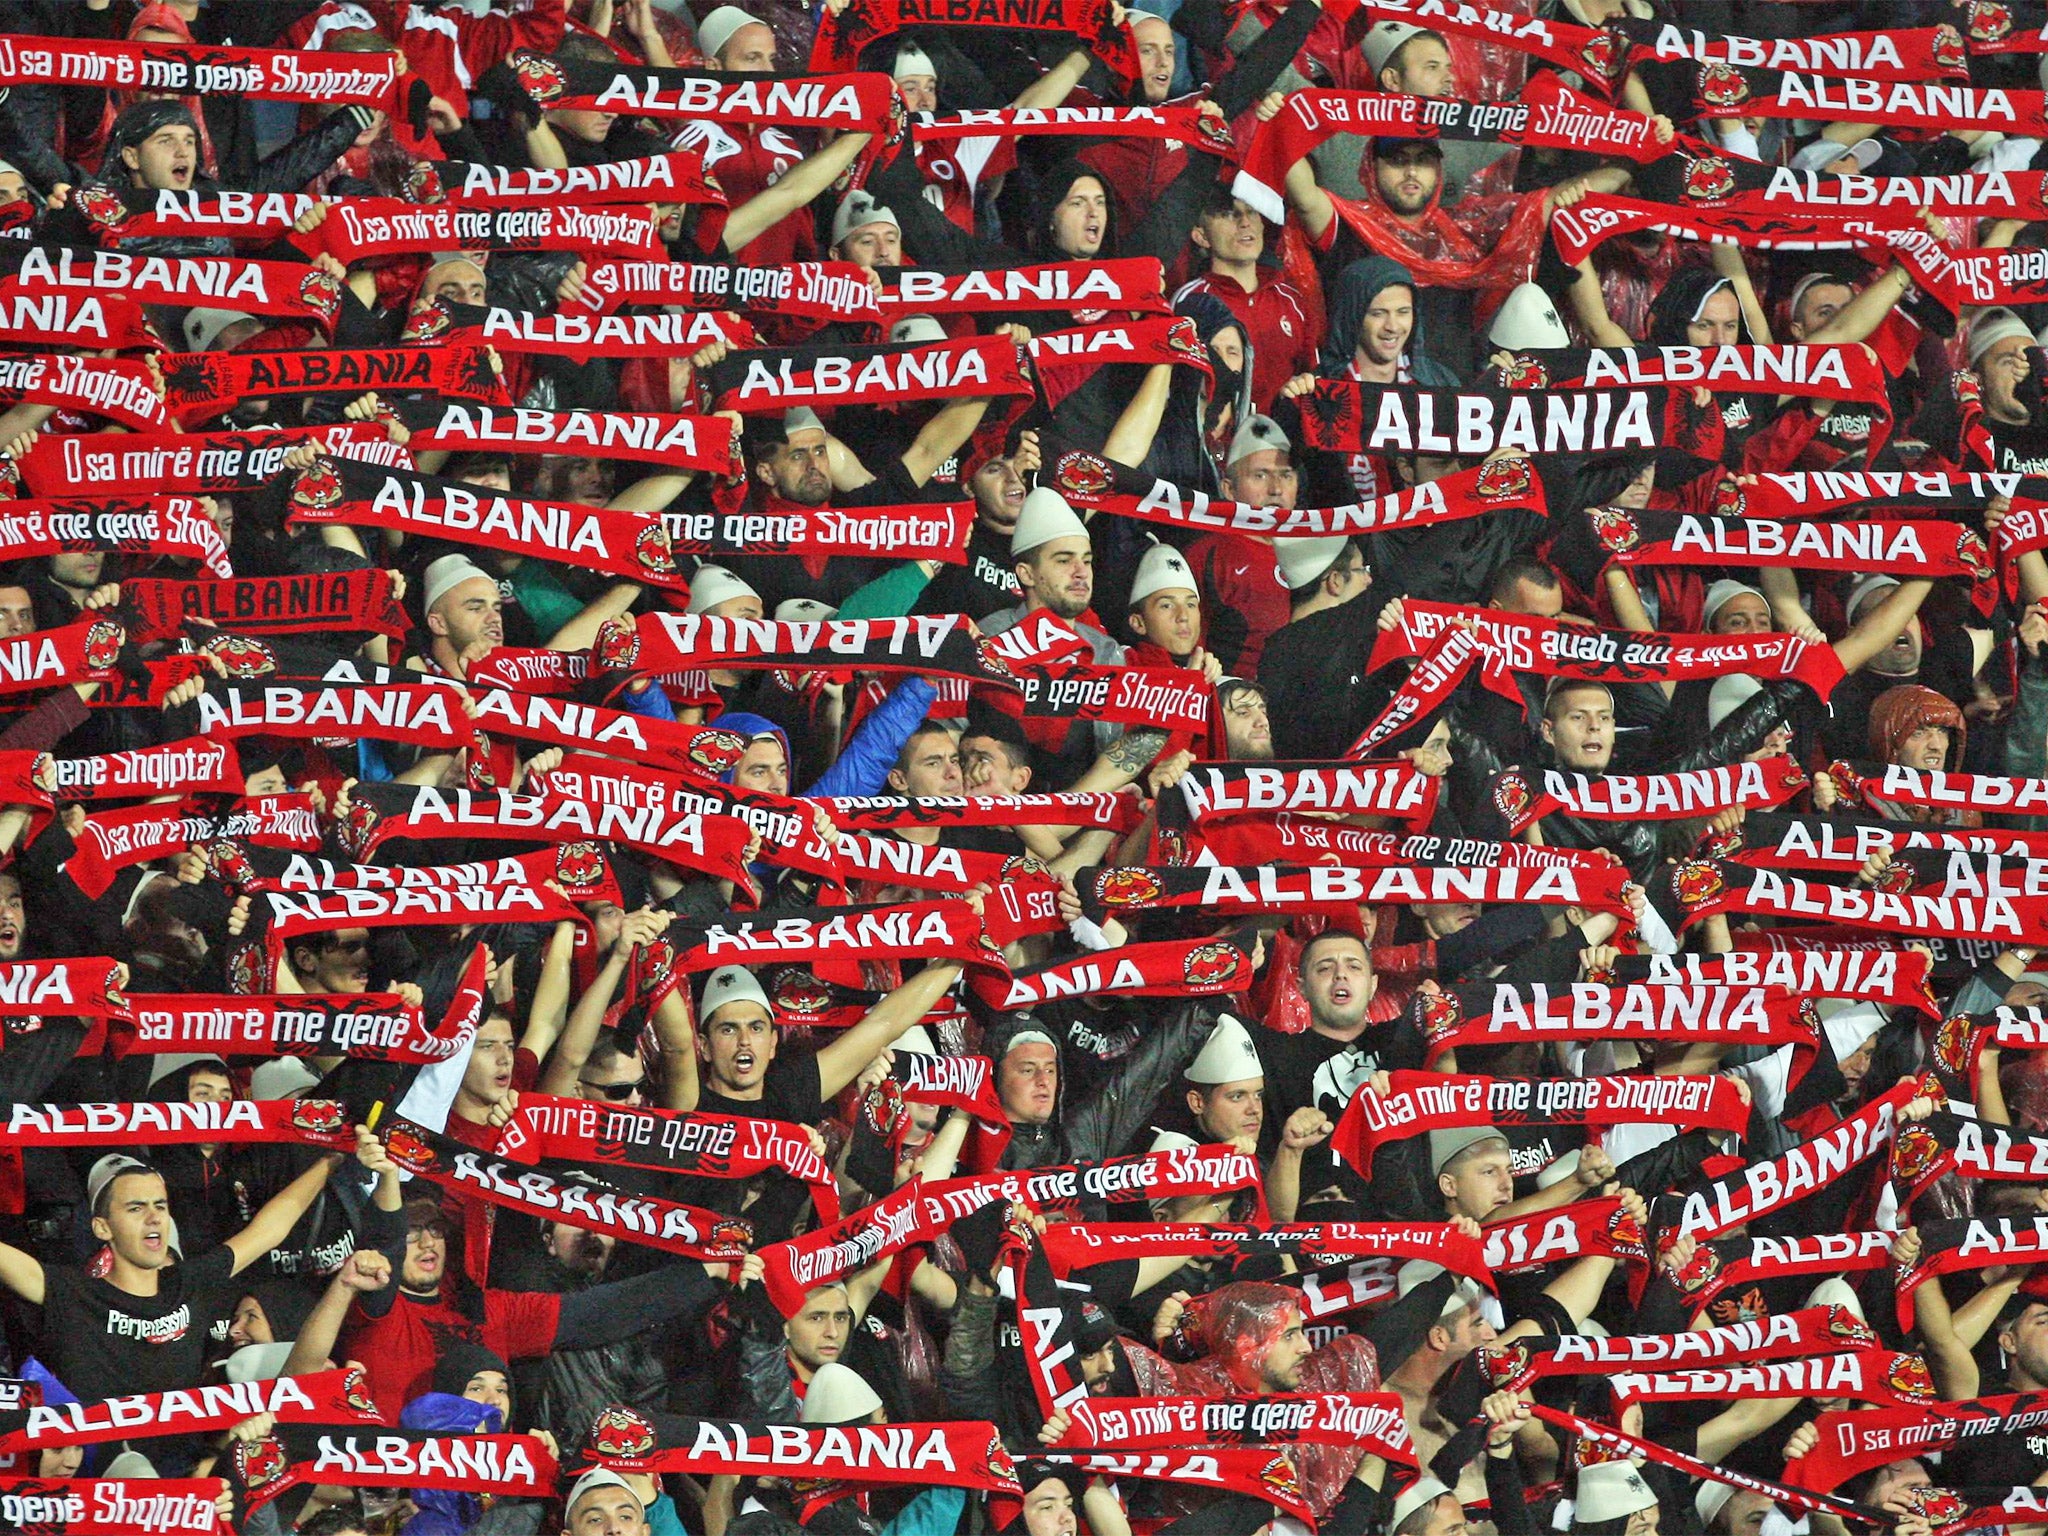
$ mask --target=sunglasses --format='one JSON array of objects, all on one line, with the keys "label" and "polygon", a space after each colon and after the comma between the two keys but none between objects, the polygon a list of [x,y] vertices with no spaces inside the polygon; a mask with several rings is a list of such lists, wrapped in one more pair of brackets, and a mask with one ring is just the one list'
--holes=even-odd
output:
[{"label": "sunglasses", "polygon": [[623,1102],[644,1087],[645,1078],[629,1082],[608,1084],[595,1084],[579,1080],[580,1086],[588,1092],[608,1101]]}]

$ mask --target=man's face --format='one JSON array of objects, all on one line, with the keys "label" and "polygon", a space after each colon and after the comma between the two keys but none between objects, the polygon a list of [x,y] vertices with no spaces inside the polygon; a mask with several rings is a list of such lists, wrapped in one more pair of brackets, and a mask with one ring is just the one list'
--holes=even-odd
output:
[{"label": "man's face", "polygon": [[1644,466],[1615,497],[1615,504],[1638,510],[1647,508],[1655,487],[1656,466],[1653,462]]},{"label": "man's face", "polygon": [[1426,210],[1435,196],[1441,181],[1441,158],[1421,145],[1405,145],[1375,157],[1375,181],[1380,197],[1396,215],[1406,218],[1418,216]]},{"label": "man's face", "polygon": [[549,1224],[544,1233],[543,1242],[548,1254],[566,1270],[578,1275],[593,1278],[602,1276],[618,1241],[613,1235],[558,1222]]},{"label": "man's face", "polygon": [[1304,1364],[1312,1352],[1298,1307],[1289,1306],[1286,1310],[1284,1324],[1277,1340],[1267,1352],[1259,1367],[1264,1390],[1268,1392],[1290,1392],[1299,1389]]},{"label": "man's face", "polygon": [[750,742],[734,770],[734,784],[740,787],[778,795],[788,793],[789,780],[787,755],[780,741],[771,737]]},{"label": "man's face", "polygon": [[1058,1085],[1058,1053],[1052,1045],[1033,1041],[1013,1048],[1003,1057],[998,1070],[998,1097],[1012,1122],[1028,1125],[1044,1124],[1053,1117]]},{"label": "man's face", "polygon": [[107,1200],[105,1218],[94,1217],[91,1228],[96,1237],[109,1244],[120,1259],[139,1269],[152,1270],[163,1268],[170,1262],[169,1239],[171,1224],[167,1190],[161,1176],[152,1172],[128,1172],[114,1178]]},{"label": "man's face", "polygon": [[159,129],[138,145],[122,148],[121,161],[130,170],[134,186],[147,189],[182,191],[192,187],[198,170],[198,137],[191,126],[172,124]]},{"label": "man's face", "polygon": [[970,483],[976,503],[978,520],[985,528],[1006,536],[1014,530],[1027,494],[1026,480],[1016,471],[1013,459],[992,457],[975,471]]},{"label": "man's face", "polygon": [[78,592],[88,592],[99,584],[105,557],[102,551],[57,553],[49,557],[51,578],[57,583]]},{"label": "man's face", "polygon": [[960,739],[960,752],[964,787],[971,793],[997,796],[1023,794],[1030,780],[1029,765],[1012,765],[1009,748],[994,738],[970,733]]},{"label": "man's face", "polygon": [[1431,36],[1415,36],[1402,46],[1380,75],[1382,87],[1392,92],[1429,97],[1450,96],[1453,88],[1452,60],[1446,45],[1438,38]]},{"label": "man's face", "polygon": [[429,631],[446,640],[451,651],[458,656],[480,644],[494,648],[504,643],[503,604],[498,584],[488,577],[478,576],[461,581],[440,597],[427,617]]},{"label": "man's face", "polygon": [[585,109],[558,108],[545,112],[545,119],[556,132],[586,144],[604,143],[618,114]]},{"label": "man's face", "polygon": [[1205,1091],[1189,1090],[1187,1095],[1188,1107],[1210,1142],[1256,1143],[1264,1121],[1264,1081],[1259,1077],[1213,1085]]},{"label": "man's face", "polygon": [[916,74],[896,77],[897,92],[907,112],[936,112],[938,82],[935,74]]},{"label": "man's face", "polygon": [[1209,251],[1217,261],[1234,263],[1256,262],[1263,252],[1264,238],[1263,221],[1258,213],[1240,200],[1233,199],[1231,209],[1203,215],[1197,220],[1195,244]]},{"label": "man's face", "polygon": [[1079,259],[1092,258],[1099,253],[1107,230],[1108,212],[1107,195],[1102,183],[1090,175],[1077,177],[1053,212],[1051,227],[1054,244],[1067,257]]},{"label": "man's face", "polygon": [[1654,1505],[1632,1512],[1629,1516],[1624,1536],[1655,1536],[1660,1527],[1660,1511],[1658,1505]]},{"label": "man's face", "polygon": [[28,589],[18,586],[0,586],[0,638],[10,637],[31,632],[35,627],[33,606]]},{"label": "man's face", "polygon": [[261,1304],[254,1296],[245,1296],[240,1300],[230,1320],[228,1339],[237,1348],[252,1344],[265,1344],[275,1341],[272,1328]]},{"label": "man's face", "polygon": [[1027,597],[1063,619],[1075,619],[1088,609],[1093,598],[1093,558],[1091,542],[1086,535],[1070,535],[1050,540],[1027,553],[1029,557],[1017,563],[1017,575]]},{"label": "man's face", "polygon": [[487,1106],[501,1103],[511,1088],[514,1066],[514,1036],[511,1021],[501,1014],[486,1019],[475,1037],[462,1084],[463,1092]]},{"label": "man's face", "polygon": [[1072,1494],[1062,1480],[1050,1478],[1026,1493],[1023,1508],[1023,1520],[1026,1536],[1075,1536],[1078,1527]]},{"label": "man's face", "polygon": [[1896,750],[1893,761],[1902,767],[1940,771],[1947,761],[1952,737],[1948,728],[1934,725],[1923,725],[1912,731]]},{"label": "man's face", "polygon": [[1261,449],[1245,455],[1229,467],[1227,489],[1234,499],[1257,507],[1275,507],[1287,510],[1295,509],[1299,485],[1298,472],[1292,464],[1289,451],[1281,449]]},{"label": "man's face", "polygon": [[636,1056],[620,1054],[613,1057],[607,1065],[600,1067],[586,1063],[578,1078],[577,1096],[586,1100],[611,1102],[635,1106],[645,1105],[646,1072],[643,1065]]},{"label": "man's face", "polygon": [[714,1087],[726,1093],[759,1089],[777,1050],[777,1038],[771,1019],[756,1003],[742,1002],[723,1005],[705,1026],[709,1073]]},{"label": "man's face", "polygon": [[715,58],[709,62],[712,69],[730,73],[765,73],[775,68],[775,39],[772,30],[764,24],[748,23],[735,31]]},{"label": "man's face", "polygon": [[[1907,1489],[1932,1486],[1933,1480],[1927,1468],[1918,1459],[1908,1459],[1885,1465],[1879,1470],[1866,1494],[1867,1500],[1874,1506],[1882,1507],[1886,1500]],[[2044,1309],[2038,1307],[2031,1310],[2040,1312]]]},{"label": "man's face", "polygon": [[253,773],[245,775],[245,793],[251,796],[284,793],[291,787],[282,765],[271,764]]},{"label": "man's face", "polygon": [[2028,421],[2029,409],[2017,398],[2017,390],[2029,375],[2028,341],[2024,337],[2010,336],[1993,343],[1976,364],[1974,370],[1982,381],[1985,408],[1995,419],[2015,424]]},{"label": "man's face", "polygon": [[649,1530],[644,1507],[630,1489],[616,1486],[604,1486],[586,1492],[568,1512],[564,1528],[564,1536],[643,1536]]},{"label": "man's face", "polygon": [[793,433],[785,443],[774,448],[756,464],[756,475],[782,498],[806,506],[821,506],[829,499],[832,488],[828,471],[827,435],[822,429],[810,428]]},{"label": "man's face", "polygon": [[841,1286],[829,1285],[810,1292],[799,1312],[786,1321],[784,1327],[791,1357],[813,1373],[822,1365],[839,1360],[849,1338],[854,1319],[846,1290]]},{"label": "man's face", "polygon": [[446,1273],[447,1255],[447,1235],[445,1226],[438,1218],[409,1227],[400,1278],[401,1287],[421,1292],[430,1292],[438,1288]]},{"label": "man's face", "polygon": [[879,221],[855,228],[840,242],[839,251],[840,256],[865,270],[885,266],[900,266],[902,262],[901,228],[893,222]]},{"label": "man's face", "polygon": [[1507,1141],[1500,1139],[1481,1143],[1462,1152],[1438,1176],[1438,1187],[1445,1200],[1448,1215],[1466,1215],[1482,1223],[1497,1209],[1513,1200],[1512,1156]]},{"label": "man's face", "polygon": [[[315,954],[307,990],[315,992],[363,992],[369,987],[369,931],[365,928],[340,929],[327,936]],[[303,948],[295,952],[303,956],[308,952]]]},{"label": "man's face", "polygon": [[1467,1536],[1469,1526],[1465,1510],[1454,1494],[1444,1494],[1435,1499],[1420,1536]]},{"label": "man's face", "polygon": [[1477,1305],[1466,1307],[1449,1319],[1439,1321],[1431,1331],[1438,1336],[1431,1341],[1437,1343],[1449,1365],[1461,1361],[1475,1349],[1491,1345],[1498,1336]]},{"label": "man's face", "polygon": [[201,1067],[193,1070],[187,1077],[187,1102],[195,1104],[204,1103],[228,1103],[234,1100],[233,1082],[224,1072]]},{"label": "man's face", "polygon": [[962,791],[961,758],[953,737],[945,729],[917,733],[906,745],[908,761],[889,775],[889,783],[897,793],[922,798],[959,795]]},{"label": "man's face", "polygon": [[1353,935],[1344,935],[1321,940],[1309,948],[1303,961],[1301,988],[1310,1008],[1312,1027],[1325,1035],[1348,1040],[1361,1030],[1378,984],[1367,948]]},{"label": "man's face", "polygon": [[1140,68],[1139,79],[1144,103],[1157,105],[1168,99],[1176,66],[1177,45],[1170,26],[1160,18],[1146,16],[1135,19],[1131,27],[1132,38],[1137,50]]},{"label": "man's face", "polygon": [[1566,769],[1600,773],[1608,767],[1614,750],[1615,728],[1612,698],[1605,688],[1584,687],[1561,690],[1548,707],[1543,725],[1543,738],[1552,745],[1559,764]]},{"label": "man's face", "polygon": [[25,910],[22,889],[18,876],[11,873],[0,874],[0,960],[18,959],[22,951],[26,933]]},{"label": "man's face", "polygon": [[457,259],[440,263],[430,269],[422,286],[422,296],[430,300],[442,300],[481,307],[487,301],[484,269],[468,259]]},{"label": "man's face", "polygon": [[1740,302],[1731,288],[1723,287],[1710,296],[1702,307],[1698,318],[1687,323],[1687,338],[1689,343],[1696,346],[1734,345],[1740,341]]},{"label": "man's face", "polygon": [[1434,724],[1422,743],[1415,747],[1400,750],[1396,755],[1413,763],[1417,771],[1427,776],[1443,778],[1454,764],[1451,733],[1448,721],[1440,718]]},{"label": "man's face", "polygon": [[28,185],[24,176],[16,170],[0,171],[0,206],[26,200],[28,195]]},{"label": "man's face", "polygon": [[505,1373],[494,1370],[482,1370],[473,1375],[460,1395],[467,1400],[499,1409],[501,1426],[509,1419],[511,1408],[510,1383]]},{"label": "man's face", "polygon": [[1773,1501],[1767,1496],[1744,1489],[1734,1491],[1720,1513],[1719,1522],[1727,1536],[1760,1536],[1765,1518],[1773,1506]]},{"label": "man's face", "polygon": [[1407,347],[1414,328],[1415,312],[1413,290],[1404,284],[1393,284],[1383,289],[1371,299],[1361,324],[1356,349],[1361,364],[1385,367],[1397,364]]},{"label": "man's face", "polygon": [[1810,336],[1824,328],[1854,296],[1854,291],[1846,284],[1824,281],[1811,284],[1800,297],[1799,305],[1790,325],[1791,334],[1796,341],[1805,342]]},{"label": "man's face", "polygon": [[1166,589],[1150,595],[1132,610],[1129,621],[1132,632],[1158,646],[1176,658],[1187,657],[1199,643],[1201,624],[1199,593],[1188,589]]},{"label": "man's face", "polygon": [[1228,704],[1223,707],[1227,757],[1235,761],[1267,761],[1273,759],[1274,752],[1268,707],[1264,694],[1253,688],[1239,688],[1233,692]]}]

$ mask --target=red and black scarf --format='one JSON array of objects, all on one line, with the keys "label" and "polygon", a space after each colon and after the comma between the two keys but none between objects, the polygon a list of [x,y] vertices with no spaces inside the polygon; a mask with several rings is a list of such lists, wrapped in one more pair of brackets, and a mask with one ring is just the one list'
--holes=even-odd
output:
[{"label": "red and black scarf", "polygon": [[482,345],[455,343],[448,346],[168,354],[163,360],[165,394],[154,417],[137,424],[161,425],[164,406],[185,422],[209,419],[243,400],[324,393],[349,394],[419,391],[503,406],[510,404],[502,379]]},{"label": "red and black scarf", "polygon": [[1248,931],[1211,939],[1169,940],[1118,947],[1011,973],[1007,978],[976,975],[969,983],[983,1004],[1001,1011],[1029,1010],[1056,999],[1114,995],[1175,997],[1204,996],[1240,992],[1252,984],[1252,939]]},{"label": "red and black scarf", "polygon": [[422,1065],[445,1060],[471,1045],[468,1033],[450,1035],[428,1027],[419,1008],[393,993],[271,995],[203,994],[142,995],[133,1006],[133,1028],[122,1026],[112,1031],[116,1055],[204,1051],[227,1055],[272,1056],[334,1056]]},{"label": "red and black scarf", "polygon": [[713,365],[706,373],[717,408],[752,415],[780,415],[793,406],[815,403],[830,407],[852,397],[868,404],[902,403],[1032,394],[1032,386],[1020,366],[1017,345],[1005,335],[934,343],[758,348]]},{"label": "red and black scarf", "polygon": [[1818,1049],[1817,1023],[1808,998],[1779,988],[1631,983],[1612,987],[1588,981],[1557,989],[1543,983],[1494,982],[1417,993],[1410,1007],[1429,1059],[1465,1045],[1498,1045],[1549,1040],[1589,1041],[1607,1039],[1695,1040],[1705,1038],[1729,1043],[1795,1047],[1795,1081]]},{"label": "red and black scarf", "polygon": [[254,634],[330,633],[386,635],[397,639],[407,633],[412,624],[394,592],[391,572],[375,569],[312,575],[256,577],[202,582],[139,578],[122,582],[123,603],[141,621],[130,628],[131,638],[140,641],[177,639],[192,621]]},{"label": "red and black scarf", "polygon": [[409,413],[411,451],[494,451],[518,455],[585,454],[725,475],[737,471],[735,432],[729,419],[687,414],[523,409],[501,410],[449,401]]},{"label": "red and black scarf", "polygon": [[163,555],[204,564],[216,577],[232,576],[228,554],[216,526],[191,497],[162,495],[58,496],[49,498],[0,502],[0,554],[9,559],[24,559],[59,553],[89,551]]},{"label": "red and black scarf", "polygon": [[1002,268],[902,267],[884,270],[885,285],[878,299],[881,315],[890,318],[914,314],[967,314],[1053,311],[1066,312],[1086,308],[1155,314],[1169,314],[1161,265],[1154,257],[1070,261]]},{"label": "red and black scarf", "polygon": [[[37,496],[64,498],[67,492],[86,491],[101,496],[151,497],[165,488],[192,496],[255,491],[274,481],[291,449],[310,441],[325,454],[411,469],[411,453],[391,439],[384,425],[346,422],[317,427],[269,428],[249,432],[60,434],[39,435],[34,449],[16,462],[30,491]],[[217,575],[230,575],[224,553],[209,563]]]},{"label": "red and black scarf", "polygon": [[1725,428],[1718,407],[1695,405],[1690,390],[1667,386],[1539,392],[1517,389],[1450,389],[1411,384],[1368,384],[1346,379],[1323,379],[1302,400],[1302,433],[1307,446],[1337,452],[1483,458],[1500,451],[1545,455],[1677,450],[1706,461],[1717,461],[1723,452]]},{"label": "red and black scarf", "polygon": [[679,304],[692,308],[735,309],[747,314],[787,316],[848,323],[881,324],[884,315],[866,271],[850,262],[826,261],[762,267],[662,261],[637,261],[606,258],[590,261],[584,283],[583,306],[607,314],[626,304]]},{"label": "red and black scarf", "polygon": [[404,116],[399,89],[404,63],[392,55],[11,34],[0,38],[0,85],[92,86],[104,90],[182,96],[214,95],[327,104],[356,103]]},{"label": "red and black scarf", "polygon": [[1190,869],[1138,866],[1093,866],[1077,872],[1074,880],[1085,910],[1092,915],[1154,910],[1202,911],[1224,916],[1344,910],[1362,903],[1396,905],[1453,902],[1521,902],[1546,905],[1585,906],[1618,913],[1627,910],[1621,889],[1627,874],[1618,864],[1592,875],[1568,864],[1486,868],[1406,861],[1357,869],[1324,865],[1242,867],[1219,865]]}]

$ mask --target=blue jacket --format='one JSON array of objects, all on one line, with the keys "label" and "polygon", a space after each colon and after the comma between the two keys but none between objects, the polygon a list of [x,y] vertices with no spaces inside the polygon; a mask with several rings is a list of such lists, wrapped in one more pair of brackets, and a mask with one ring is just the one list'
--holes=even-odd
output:
[{"label": "blue jacket", "polygon": [[[428,1430],[447,1434],[500,1433],[501,1426],[498,1408],[446,1393],[428,1392],[404,1405],[399,1421],[402,1428]],[[484,1510],[476,1494],[445,1489],[415,1488],[407,1491],[418,1512],[401,1527],[402,1536],[462,1536],[481,1518]]]}]

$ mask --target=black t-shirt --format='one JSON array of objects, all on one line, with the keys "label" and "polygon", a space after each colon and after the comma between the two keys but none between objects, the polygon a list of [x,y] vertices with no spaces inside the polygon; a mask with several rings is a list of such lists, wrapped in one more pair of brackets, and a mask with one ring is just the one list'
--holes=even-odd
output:
[{"label": "black t-shirt", "polygon": [[977,520],[972,529],[963,564],[947,566],[929,583],[915,607],[918,613],[964,613],[976,619],[1016,606],[1022,600],[1010,557],[1010,535],[993,531]]},{"label": "black t-shirt", "polygon": [[1822,723],[1822,739],[1831,758],[1855,760],[1870,757],[1869,722],[1871,707],[1879,696],[1895,686],[1911,685],[1925,686],[1960,704],[1973,697],[1975,649],[1969,630],[1961,625],[1924,624],[1921,664],[1912,676],[1885,676],[1866,669],[1843,679],[1830,698],[1831,712]]},{"label": "black t-shirt", "polygon": [[230,1311],[239,1295],[232,1249],[221,1244],[160,1273],[157,1295],[138,1298],[78,1269],[45,1265],[44,1347],[54,1372],[82,1401],[91,1403],[116,1395],[154,1393],[198,1385],[203,1378],[210,1324]]},{"label": "black t-shirt", "polygon": [[812,1052],[792,1055],[778,1054],[766,1071],[762,1098],[739,1100],[719,1093],[707,1084],[700,1090],[698,1108],[700,1112],[778,1120],[813,1125],[823,1116],[824,1108],[817,1058]]}]

